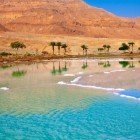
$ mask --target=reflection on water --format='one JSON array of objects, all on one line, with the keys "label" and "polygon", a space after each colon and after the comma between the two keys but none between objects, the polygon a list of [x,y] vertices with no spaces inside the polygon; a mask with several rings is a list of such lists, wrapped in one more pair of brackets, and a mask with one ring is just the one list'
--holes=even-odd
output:
[{"label": "reflection on water", "polygon": [[58,68],[56,68],[55,63],[56,62],[51,62],[53,63],[53,67],[51,71],[52,75],[57,75],[57,74],[61,75],[63,72],[67,72],[68,70],[67,66],[67,62],[65,60],[64,67],[61,66],[61,62],[59,60],[58,64]]},{"label": "reflection on water", "polygon": [[[119,139],[140,139],[140,123],[139,119],[140,109],[140,102],[137,100],[122,98],[121,96],[134,96],[139,98],[140,84],[139,75],[140,65],[137,60],[130,61],[122,60],[86,60],[62,60],[38,63],[28,65],[23,64],[16,66],[0,69],[0,125],[1,123],[0,132],[0,139],[41,139],[45,140],[62,139],[70,140],[85,139],[108,139],[112,140]],[[77,82],[84,82],[81,84],[87,84],[89,83],[94,85],[99,84],[99,86],[112,86],[125,87],[126,90],[118,93],[119,96],[114,95],[112,91],[107,91],[102,89],[84,88],[75,86],[59,85],[58,82],[62,81],[69,83],[80,76],[82,81],[77,81],[73,85],[77,84]],[[3,90],[7,88],[9,90]]]},{"label": "reflection on water", "polygon": [[135,67],[134,62],[135,61],[120,61],[119,64],[122,65],[123,68],[127,68],[126,67],[130,68],[134,68]]},{"label": "reflection on water", "polygon": [[13,77],[18,78],[25,76],[27,72],[24,70],[16,70],[18,71],[13,71],[12,74]]},{"label": "reflection on water", "polygon": [[88,65],[87,60],[85,61],[83,61],[82,69],[87,69],[88,67]]},{"label": "reflection on water", "polygon": [[112,66],[111,65],[109,61],[104,62],[100,61],[102,62],[98,62],[98,66],[103,66],[103,68],[107,68]]}]

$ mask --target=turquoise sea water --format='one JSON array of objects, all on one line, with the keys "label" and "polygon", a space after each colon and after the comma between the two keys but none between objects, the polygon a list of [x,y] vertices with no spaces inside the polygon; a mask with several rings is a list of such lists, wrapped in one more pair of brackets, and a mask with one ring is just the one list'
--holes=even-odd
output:
[{"label": "turquoise sea water", "polygon": [[[24,64],[12,67],[8,65],[6,65],[0,68],[0,139],[3,140],[97,140],[140,140],[140,80],[139,75],[140,69],[140,65],[139,61],[109,60],[110,61],[102,60],[64,60],[62,61],[54,61],[31,64]],[[102,88],[97,88],[77,86],[76,85],[90,84],[89,83],[96,87],[104,87]],[[105,90],[109,88],[115,88],[125,89],[121,91]],[[106,75],[108,78],[114,77],[114,81],[110,83],[107,80]],[[81,81],[75,80],[77,77],[81,77]],[[69,84],[57,84],[62,81]],[[74,81],[73,85],[71,85],[71,81]],[[94,78],[98,75],[98,79]],[[86,83],[84,79],[88,79]],[[120,84],[120,77],[122,82]]]}]

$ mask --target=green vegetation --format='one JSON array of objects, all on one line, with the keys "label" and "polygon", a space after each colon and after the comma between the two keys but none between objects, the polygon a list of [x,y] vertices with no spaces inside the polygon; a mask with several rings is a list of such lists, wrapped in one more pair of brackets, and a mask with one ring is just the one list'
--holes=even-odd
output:
[{"label": "green vegetation", "polygon": [[67,45],[67,44],[60,42],[50,42],[49,45],[52,46],[52,50],[54,55],[55,46],[59,47],[58,48],[58,53],[60,56],[60,51],[62,47],[64,50],[64,54],[66,54],[66,50],[68,46]]},{"label": "green vegetation", "polygon": [[81,45],[81,47],[83,50],[83,55],[87,55],[88,46],[86,45]]},{"label": "green vegetation", "polygon": [[121,47],[118,49],[125,52],[127,50],[129,50],[129,46],[125,43],[122,43]]},{"label": "green vegetation", "polygon": [[119,64],[121,64],[123,68],[125,68],[131,64],[127,61],[120,61]]},{"label": "green vegetation", "polygon": [[17,42],[12,42],[10,45],[10,46],[12,49],[16,49],[18,51],[20,49],[26,48],[26,47],[22,42],[16,41]]},{"label": "green vegetation", "polygon": [[109,53],[111,46],[109,45],[107,45],[106,48]]},{"label": "green vegetation", "polygon": [[12,55],[11,53],[3,52],[0,53],[1,56],[5,56]]},{"label": "green vegetation", "polygon": [[98,51],[101,52],[107,50],[108,54],[109,53],[111,46],[109,45],[104,45],[100,48],[98,48]]},{"label": "green vegetation", "polygon": [[85,62],[83,62],[82,69],[84,69],[88,68],[88,64],[87,61]]},{"label": "green vegetation", "polygon": [[12,67],[11,65],[2,65],[0,68],[5,69]]},{"label": "green vegetation", "polygon": [[108,61],[104,63],[103,67],[106,68],[111,67],[111,65],[109,61]]},{"label": "green vegetation", "polygon": [[103,66],[103,68],[107,68],[112,66],[111,65],[109,61],[105,61],[107,62],[98,62],[98,66]]},{"label": "green vegetation", "polygon": [[23,70],[20,71],[19,69],[18,71],[14,71],[12,74],[13,77],[18,78],[25,76],[27,72]]},{"label": "green vegetation", "polygon": [[58,47],[58,53],[60,56],[60,51],[62,44],[61,42],[56,42],[56,46]]},{"label": "green vegetation", "polygon": [[120,61],[119,64],[121,64],[123,68],[127,68],[126,67],[130,68],[134,68],[135,66],[134,67],[134,62],[132,61],[128,62],[130,61]]},{"label": "green vegetation", "polygon": [[64,72],[68,71],[67,65],[66,61],[64,67],[61,67],[61,64],[59,60],[58,64],[58,68],[56,70],[55,63],[54,61],[53,63],[53,67],[51,71],[52,75],[60,75]]},{"label": "green vegetation", "polygon": [[65,55],[67,50],[66,50],[68,46],[64,43],[65,44],[62,44],[61,48],[65,49],[64,50],[64,55]]},{"label": "green vegetation", "polygon": [[66,72],[67,70],[68,72],[67,63],[65,61],[65,65],[62,69],[62,71]]},{"label": "green vegetation", "polygon": [[104,51],[104,48],[98,48],[99,53],[100,52]]},{"label": "green vegetation", "polygon": [[52,49],[54,55],[54,48],[56,45],[56,43],[54,42],[50,42],[50,44],[48,45],[52,46]]}]

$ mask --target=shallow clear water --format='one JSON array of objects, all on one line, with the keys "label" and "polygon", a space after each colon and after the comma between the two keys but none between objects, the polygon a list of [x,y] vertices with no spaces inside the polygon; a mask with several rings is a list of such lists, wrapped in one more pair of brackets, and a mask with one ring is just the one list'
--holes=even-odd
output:
[{"label": "shallow clear water", "polygon": [[12,67],[7,64],[0,68],[0,139],[5,140],[59,140],[95,140],[93,139],[102,140],[140,140],[140,79],[139,75],[140,69],[140,64],[138,60],[134,61],[114,60],[94,60],[91,59],[87,60],[72,60],[48,61],[40,63],[30,64],[24,64]]}]

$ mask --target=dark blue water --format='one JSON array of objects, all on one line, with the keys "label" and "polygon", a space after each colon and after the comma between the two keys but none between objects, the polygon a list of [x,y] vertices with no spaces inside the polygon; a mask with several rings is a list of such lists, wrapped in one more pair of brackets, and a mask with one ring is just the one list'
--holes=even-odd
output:
[{"label": "dark blue water", "polygon": [[126,97],[130,97],[140,100],[140,90],[136,89],[128,89],[130,90],[125,90],[119,93],[121,95],[126,95]]}]

